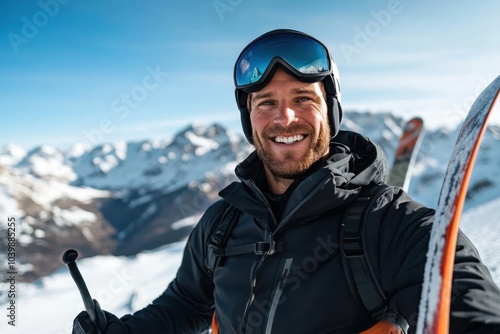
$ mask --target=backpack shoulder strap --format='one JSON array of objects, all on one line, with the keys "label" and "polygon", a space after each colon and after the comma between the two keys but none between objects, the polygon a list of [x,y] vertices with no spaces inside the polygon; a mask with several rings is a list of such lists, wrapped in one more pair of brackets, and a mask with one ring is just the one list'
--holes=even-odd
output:
[{"label": "backpack shoulder strap", "polygon": [[212,228],[208,243],[208,264],[209,270],[212,274],[218,266],[222,265],[222,261],[228,256],[232,256],[253,253],[257,255],[262,255],[266,254],[270,255],[276,252],[282,252],[284,248],[284,243],[282,242],[272,240],[262,241],[229,247],[226,247],[228,241],[241,213],[241,211],[231,204],[228,204],[221,217],[219,222]]},{"label": "backpack shoulder strap", "polygon": [[237,208],[232,205],[228,203],[219,221],[215,223],[213,227],[209,236],[208,245],[208,266],[209,271],[213,274],[214,270],[218,266],[221,259],[219,253],[220,248],[226,245],[234,225],[238,219],[240,212]]},{"label": "backpack shoulder strap", "polygon": [[368,256],[365,252],[364,224],[369,210],[380,195],[392,188],[386,185],[371,185],[362,188],[361,192],[351,205],[347,209],[343,216],[339,235],[342,265],[351,292],[356,299],[370,314],[375,319],[379,320],[388,318],[402,328],[406,334],[408,326],[406,320],[388,308],[387,301],[379,280],[374,271]]}]

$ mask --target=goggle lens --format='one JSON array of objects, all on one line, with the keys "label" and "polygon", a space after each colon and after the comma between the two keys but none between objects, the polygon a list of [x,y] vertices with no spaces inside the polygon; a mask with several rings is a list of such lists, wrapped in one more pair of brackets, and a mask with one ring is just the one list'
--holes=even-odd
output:
[{"label": "goggle lens", "polygon": [[285,62],[286,66],[302,78],[312,78],[324,76],[331,72],[330,58],[327,50],[320,42],[309,37],[297,34],[287,34],[271,35],[258,40],[249,45],[242,53],[239,57],[236,63],[234,76],[235,82],[237,88],[246,88],[263,81],[267,75],[270,68],[274,66],[276,62]]}]

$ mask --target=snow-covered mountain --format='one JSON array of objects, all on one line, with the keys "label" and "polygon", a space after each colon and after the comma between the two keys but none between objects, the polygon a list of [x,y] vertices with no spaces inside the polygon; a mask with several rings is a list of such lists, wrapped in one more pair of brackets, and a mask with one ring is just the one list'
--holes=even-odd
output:
[{"label": "snow-covered mountain", "polygon": [[[234,179],[233,172],[236,162],[244,158],[251,150],[241,136],[234,135],[216,124],[207,126],[193,124],[180,131],[170,142],[158,142],[150,141],[104,144],[91,149],[79,144],[63,150],[43,145],[26,152],[11,144],[0,151],[0,213],[5,217],[14,217],[17,222],[17,261],[21,264],[22,280],[30,281],[43,276],[58,268],[60,255],[66,248],[77,248],[84,257],[105,254],[134,254],[140,251],[183,239],[189,232],[192,226],[176,223],[183,218],[199,214],[216,199],[218,190]],[[0,244],[3,250],[7,239],[1,237]],[[5,252],[0,253],[0,263],[4,263]],[[7,224],[1,224],[0,228],[4,234]]]},{"label": "snow-covered mountain", "polygon": [[[52,272],[61,266],[60,256],[68,248],[78,248],[81,258],[99,255],[131,255],[185,239],[196,220],[188,217],[199,217],[206,208],[217,199],[217,192],[234,179],[234,167],[254,149],[240,135],[234,134],[217,124],[208,125],[192,124],[181,130],[169,141],[152,141],[109,143],[93,147],[78,144],[64,150],[44,145],[25,151],[10,144],[0,150],[0,214],[4,217],[15,217],[17,224],[18,260],[21,280],[31,282]],[[418,200],[429,206],[435,206],[446,166],[458,130],[452,131],[427,131],[418,156],[409,192]],[[487,132],[471,183],[467,208],[479,205],[500,196],[499,172],[500,128],[492,127]],[[362,133],[380,144],[391,163],[404,120],[389,113],[381,114],[345,112],[342,128]],[[4,263],[5,251],[0,256],[0,263]],[[4,248],[6,240],[2,237],[0,245]],[[4,222],[0,230],[7,229]]]}]

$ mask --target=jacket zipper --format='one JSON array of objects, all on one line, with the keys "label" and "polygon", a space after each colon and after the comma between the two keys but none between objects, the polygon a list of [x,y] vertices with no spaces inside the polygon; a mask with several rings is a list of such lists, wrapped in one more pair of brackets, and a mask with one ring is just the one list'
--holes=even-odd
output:
[{"label": "jacket zipper", "polygon": [[251,288],[250,295],[245,306],[245,309],[243,314],[242,321],[240,329],[240,333],[244,334],[246,325],[248,319],[249,313],[250,308],[255,298],[255,290],[257,278],[257,274],[265,259],[266,259],[268,255],[266,252],[261,258],[258,263],[255,267],[252,272],[251,279]]},{"label": "jacket zipper", "polygon": [[[242,321],[240,329],[240,333],[244,334],[249,315],[249,311],[252,304],[255,298],[255,290],[257,279],[258,272],[263,263],[267,257],[271,253],[264,253],[257,264],[252,271],[250,285],[251,283],[250,293],[249,297],[246,303],[244,312],[242,317]],[[277,225],[277,221],[267,200],[264,195],[257,186],[253,180],[248,180],[249,184],[254,191],[260,198],[266,206],[270,213],[275,225]],[[270,243],[274,242],[274,233],[271,232],[269,235]],[[264,225],[264,230],[270,230],[270,228]]]},{"label": "jacket zipper", "polygon": [[[273,222],[274,226],[278,226],[278,223],[275,217],[271,207],[267,199],[263,193],[260,190],[253,180],[249,179],[248,182],[251,187],[265,205],[267,209],[270,213],[273,220]],[[268,226],[265,226],[265,228],[272,229]]]},{"label": "jacket zipper", "polygon": [[268,320],[266,325],[265,334],[272,334],[272,328],[275,315],[276,311],[288,277],[292,263],[293,263],[293,258],[288,258],[285,262],[283,270],[271,304],[268,316]]},{"label": "jacket zipper", "polygon": [[[258,262],[251,274],[251,285],[250,294],[246,304],[242,319],[240,330],[240,334],[244,334],[249,315],[249,310],[255,299],[255,290],[258,271],[269,254],[270,253],[265,253]],[[254,181],[250,179],[248,182],[251,187],[264,203],[271,214],[274,224],[277,227],[275,231],[270,233],[270,243],[274,242],[274,235],[276,231],[282,228],[284,224],[283,223],[288,220],[300,205],[298,205],[289,215],[282,219],[281,224],[278,224],[276,219],[268,202],[264,195],[257,186]],[[272,316],[268,314],[268,323],[266,327],[266,333],[270,333],[275,312],[281,295],[284,288],[283,276],[286,272],[285,282],[288,276],[289,268],[283,271],[278,288],[276,292],[280,291],[278,297],[275,293],[272,306],[275,302],[274,311],[271,307]],[[289,267],[294,260],[288,258],[284,265],[286,266],[289,259]],[[311,193],[301,201],[301,203],[314,195]],[[328,182],[332,178],[328,178],[324,183]],[[270,227],[266,226],[264,227],[268,228]]]}]

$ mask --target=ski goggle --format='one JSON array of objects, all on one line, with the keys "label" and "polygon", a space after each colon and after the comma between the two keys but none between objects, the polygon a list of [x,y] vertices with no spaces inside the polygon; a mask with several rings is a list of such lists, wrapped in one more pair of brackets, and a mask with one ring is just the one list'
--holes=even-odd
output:
[{"label": "ski goggle", "polygon": [[301,80],[309,82],[315,82],[319,81],[332,72],[331,58],[328,50],[322,43],[310,36],[301,33],[290,31],[280,33],[265,35],[251,42],[241,53],[236,62],[234,70],[234,79],[236,88],[244,91],[248,93],[260,90],[266,83],[270,74],[274,71],[275,65],[279,63]]}]

